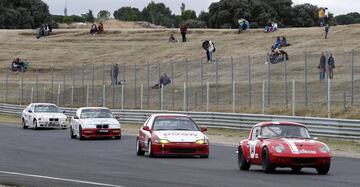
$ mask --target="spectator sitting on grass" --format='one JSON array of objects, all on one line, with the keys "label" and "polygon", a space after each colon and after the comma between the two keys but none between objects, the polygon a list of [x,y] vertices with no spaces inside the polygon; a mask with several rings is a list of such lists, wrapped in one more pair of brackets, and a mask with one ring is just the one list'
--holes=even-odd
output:
[{"label": "spectator sitting on grass", "polygon": [[160,82],[159,80],[161,86],[159,86],[159,84],[155,84],[152,88],[154,89],[158,89],[162,86],[165,86],[171,83],[171,79],[168,77],[166,73],[165,72],[162,76],[161,74],[160,80]]}]

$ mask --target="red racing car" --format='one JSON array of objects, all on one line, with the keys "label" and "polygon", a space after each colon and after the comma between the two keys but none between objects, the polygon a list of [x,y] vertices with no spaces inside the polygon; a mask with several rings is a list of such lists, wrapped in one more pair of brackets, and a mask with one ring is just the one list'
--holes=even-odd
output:
[{"label": "red racing car", "polygon": [[199,156],[202,158],[208,158],[209,152],[209,142],[207,137],[202,133],[208,129],[204,128],[199,128],[190,116],[185,115],[173,114],[154,114],[149,117],[144,124],[139,130],[137,137],[136,144],[136,149],[137,155],[144,155],[145,151],[149,157],[159,156],[164,155],[170,156],[171,155],[192,155]]},{"label": "red racing car", "polygon": [[277,167],[290,167],[294,172],[298,173],[303,168],[315,168],[319,174],[325,175],[329,172],[331,159],[331,153],[328,146],[323,143],[310,138],[307,128],[302,124],[290,122],[262,122],[253,127],[248,138],[241,141],[238,147],[238,165],[240,170],[249,170],[251,165],[261,165],[265,173],[272,173]]}]

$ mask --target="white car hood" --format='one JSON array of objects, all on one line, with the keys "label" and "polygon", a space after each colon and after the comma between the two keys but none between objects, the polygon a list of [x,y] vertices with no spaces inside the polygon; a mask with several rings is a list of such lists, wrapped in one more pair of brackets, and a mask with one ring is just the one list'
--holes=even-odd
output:
[{"label": "white car hood", "polygon": [[207,138],[202,132],[198,131],[155,131],[154,130],[153,135],[155,135],[160,139],[166,139],[170,141],[171,142],[195,142],[196,140],[203,139],[207,139]]},{"label": "white car hood", "polygon": [[54,118],[65,119],[68,117],[62,113],[35,113],[35,116],[38,118],[44,118],[42,119],[49,118]]},{"label": "white car hood", "polygon": [[109,125],[109,128],[120,128],[120,124],[116,119],[112,118],[88,118],[86,119],[80,119],[80,123],[83,125],[87,125],[91,126],[98,125]]}]

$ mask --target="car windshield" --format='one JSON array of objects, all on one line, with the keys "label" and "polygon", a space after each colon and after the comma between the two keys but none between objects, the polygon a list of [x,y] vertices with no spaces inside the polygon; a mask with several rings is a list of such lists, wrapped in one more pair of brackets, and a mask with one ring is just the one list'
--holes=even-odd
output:
[{"label": "car windshield", "polygon": [[35,113],[60,113],[60,111],[58,107],[54,105],[35,105],[34,110]]},{"label": "car windshield", "polygon": [[199,129],[193,120],[192,120],[188,117],[157,117],[154,122],[153,126],[153,130],[155,131],[166,130],[173,130],[192,131],[199,131]]},{"label": "car windshield", "polygon": [[281,124],[283,125],[273,125],[265,126],[261,128],[261,137],[266,138],[306,138],[306,139],[310,138],[310,136],[307,129],[304,127],[296,125],[285,125]]},{"label": "car windshield", "polygon": [[85,109],[83,110],[82,110],[80,118],[113,118],[113,116],[111,112],[107,109]]}]

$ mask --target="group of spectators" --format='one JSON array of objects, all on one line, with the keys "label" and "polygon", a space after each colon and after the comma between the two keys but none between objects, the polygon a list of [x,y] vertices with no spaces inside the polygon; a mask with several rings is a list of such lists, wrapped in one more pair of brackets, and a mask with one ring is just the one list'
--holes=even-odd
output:
[{"label": "group of spectators", "polygon": [[92,25],[90,30],[90,34],[94,35],[98,34],[102,34],[104,31],[104,26],[102,22],[98,25],[100,26],[98,26],[95,24]]},{"label": "group of spectators", "polygon": [[275,22],[270,22],[270,21],[265,25],[264,30],[265,33],[273,32],[277,31],[278,27],[278,24]]},{"label": "group of spectators", "polygon": [[53,29],[51,25],[49,24],[43,24],[38,30],[36,38],[38,39],[42,37],[47,36],[51,33]]},{"label": "group of spectators", "polygon": [[319,69],[320,81],[324,80],[327,71],[328,69],[328,77],[329,79],[333,79],[334,75],[335,64],[335,60],[332,55],[332,53],[330,53],[328,58],[326,57],[324,52],[323,51],[320,58],[320,62],[317,68]]}]

